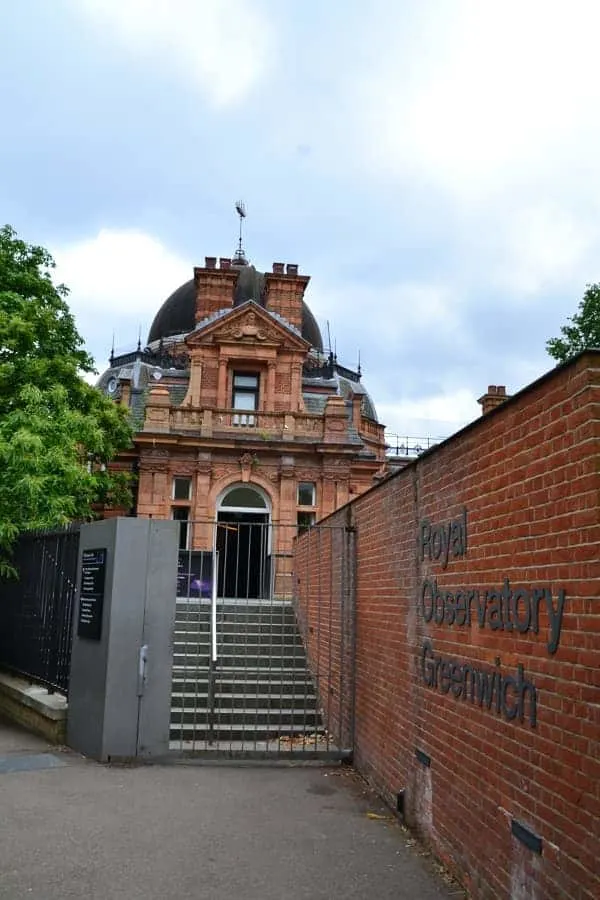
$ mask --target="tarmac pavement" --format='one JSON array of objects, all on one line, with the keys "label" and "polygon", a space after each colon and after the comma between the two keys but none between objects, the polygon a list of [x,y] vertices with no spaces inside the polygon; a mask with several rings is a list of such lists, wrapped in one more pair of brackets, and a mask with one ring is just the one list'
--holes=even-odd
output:
[{"label": "tarmac pavement", "polygon": [[49,744],[0,719],[0,900],[221,900],[304,900],[364,900],[455,900],[464,894],[446,881],[391,814],[351,770],[345,767],[202,765],[104,766]]}]

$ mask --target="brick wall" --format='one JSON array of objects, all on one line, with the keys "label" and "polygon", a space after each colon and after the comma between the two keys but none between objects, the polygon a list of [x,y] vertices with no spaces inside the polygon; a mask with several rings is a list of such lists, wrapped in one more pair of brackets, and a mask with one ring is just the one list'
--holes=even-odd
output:
[{"label": "brick wall", "polygon": [[[598,599],[600,519],[600,352],[587,352],[566,366],[557,369],[329,519],[327,524],[341,524],[350,512],[357,534],[355,764],[392,804],[402,790],[406,819],[454,870],[476,898],[560,899],[592,900],[600,895],[600,603]],[[314,617],[314,603],[305,608]]]}]

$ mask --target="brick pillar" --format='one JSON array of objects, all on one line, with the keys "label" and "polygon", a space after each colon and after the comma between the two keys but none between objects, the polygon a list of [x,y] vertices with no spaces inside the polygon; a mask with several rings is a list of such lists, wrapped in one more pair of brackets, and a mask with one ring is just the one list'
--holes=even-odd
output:
[{"label": "brick pillar", "polygon": [[213,521],[216,517],[214,509],[209,509],[207,502],[211,486],[212,456],[209,451],[199,451],[197,456],[194,501],[192,517],[195,521],[193,532],[194,549],[211,550],[213,543]]},{"label": "brick pillar", "polygon": [[349,439],[347,435],[348,421],[346,411],[345,402],[341,397],[335,396],[330,396],[327,401],[324,413],[324,440],[326,443],[341,442],[345,442]]},{"label": "brick pillar", "polygon": [[151,389],[147,400],[143,430],[153,432],[169,432],[170,428],[170,396],[166,387],[158,386]]},{"label": "brick pillar", "polygon": [[182,407],[200,408],[201,404],[202,374],[201,350],[190,350],[190,378],[186,395],[181,404]]},{"label": "brick pillar", "polygon": [[[220,310],[233,307],[234,291],[238,276],[238,271],[231,268],[230,260],[220,259],[220,268],[207,266],[194,268],[194,277],[196,288],[196,300],[195,321],[198,322]],[[212,258],[207,258],[208,263]]]},{"label": "brick pillar", "polygon": [[336,509],[336,472],[325,471],[323,475],[322,488],[322,503],[321,514],[323,517],[328,515]]},{"label": "brick pillar", "polygon": [[279,555],[276,560],[275,595],[280,598],[286,598],[291,596],[293,587],[292,582],[292,562],[291,557],[296,529],[296,496],[295,463],[294,457],[284,455],[281,460],[280,481],[279,527],[275,526],[277,536],[276,551]]},{"label": "brick pillar", "polygon": [[302,365],[297,363],[292,363],[291,374],[291,400],[290,407],[292,411],[297,411],[301,408],[302,402]]}]

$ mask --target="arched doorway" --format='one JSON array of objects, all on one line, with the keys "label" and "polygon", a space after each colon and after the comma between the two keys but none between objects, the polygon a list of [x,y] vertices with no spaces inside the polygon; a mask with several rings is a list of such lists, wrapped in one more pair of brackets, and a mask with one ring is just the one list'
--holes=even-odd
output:
[{"label": "arched doorway", "polygon": [[271,565],[270,502],[264,491],[256,485],[238,484],[229,486],[222,495],[217,505],[216,542],[217,562],[217,595],[222,598],[248,599],[271,598]]}]

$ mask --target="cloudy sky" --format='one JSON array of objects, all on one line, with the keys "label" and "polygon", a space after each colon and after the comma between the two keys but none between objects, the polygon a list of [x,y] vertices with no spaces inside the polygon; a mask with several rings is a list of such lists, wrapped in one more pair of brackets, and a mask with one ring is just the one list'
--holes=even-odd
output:
[{"label": "cloudy sky", "polygon": [[102,370],[115,332],[117,349],[135,345],[140,326],[144,338],[159,304],[209,255],[232,255],[236,239],[235,199],[243,198],[248,209],[245,249],[256,266],[268,271],[273,261],[294,262],[312,278],[306,297],[324,331],[328,319],[341,362],[354,364],[360,347],[366,384],[389,431],[414,436],[445,437],[480,413],[476,400],[492,382],[516,392],[552,366],[544,345],[573,314],[587,282],[600,281],[600,79],[597,74],[598,0],[329,0],[24,0],[1,4],[0,71],[4,88],[0,148],[0,216],[25,239],[51,248],[82,334]]}]

